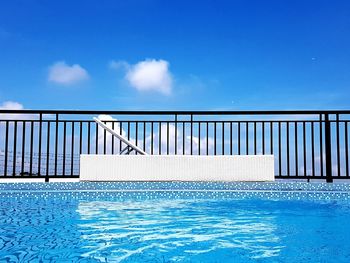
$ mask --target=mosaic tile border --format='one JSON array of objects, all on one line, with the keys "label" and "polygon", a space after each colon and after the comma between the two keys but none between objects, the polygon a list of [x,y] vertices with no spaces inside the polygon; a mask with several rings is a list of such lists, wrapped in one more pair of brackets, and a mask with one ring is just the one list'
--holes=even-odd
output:
[{"label": "mosaic tile border", "polygon": [[251,183],[205,182],[139,182],[79,182],[77,183],[12,183],[0,184],[0,200],[14,201],[23,200],[33,200],[40,199],[47,200],[64,199],[87,200],[97,200],[101,199],[116,200],[132,199],[133,200],[142,200],[162,198],[171,199],[215,199],[219,198],[242,199],[294,200],[329,200],[346,201],[350,200],[350,183],[335,183],[331,184],[323,183],[285,182],[259,183]]},{"label": "mosaic tile border", "polygon": [[164,190],[257,190],[280,191],[337,191],[350,192],[350,183],[344,183],[300,182],[268,182],[264,183],[258,182],[86,182],[42,183],[29,183],[0,183],[0,191],[17,191],[24,190],[35,191],[50,190],[54,191],[67,190],[73,191],[86,190]]}]

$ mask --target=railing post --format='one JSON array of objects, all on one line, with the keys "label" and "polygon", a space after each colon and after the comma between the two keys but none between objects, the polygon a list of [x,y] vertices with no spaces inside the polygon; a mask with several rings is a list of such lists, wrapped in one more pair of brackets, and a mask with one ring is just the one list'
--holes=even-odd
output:
[{"label": "railing post", "polygon": [[327,112],[325,115],[325,156],[326,176],[326,181],[329,183],[333,182],[332,171],[332,167],[331,148],[331,127],[329,119],[329,115]]}]

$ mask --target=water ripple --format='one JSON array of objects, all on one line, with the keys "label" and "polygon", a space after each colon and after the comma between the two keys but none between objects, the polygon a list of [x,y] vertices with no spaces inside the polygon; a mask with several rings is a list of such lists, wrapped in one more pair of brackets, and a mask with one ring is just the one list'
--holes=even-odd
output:
[{"label": "water ripple", "polygon": [[0,262],[183,262],[266,262],[350,262],[350,229],[345,227],[350,218],[350,208],[333,200],[328,202],[252,200],[222,199],[178,199],[118,200],[106,198],[88,200],[87,198],[73,199],[33,198],[14,200],[0,198]]}]

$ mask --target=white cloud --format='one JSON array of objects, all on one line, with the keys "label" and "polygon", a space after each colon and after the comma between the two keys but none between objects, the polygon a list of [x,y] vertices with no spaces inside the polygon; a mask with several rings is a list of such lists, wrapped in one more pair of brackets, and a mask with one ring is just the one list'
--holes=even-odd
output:
[{"label": "white cloud", "polygon": [[87,71],[78,64],[71,65],[67,65],[64,61],[60,61],[53,64],[49,69],[49,73],[48,80],[57,84],[64,85],[71,85],[89,79],[89,75]]},{"label": "white cloud", "polygon": [[3,110],[20,110],[24,109],[23,105],[17,102],[11,101],[7,101],[3,102],[0,106],[0,109]]},{"label": "white cloud", "polygon": [[128,81],[129,85],[139,91],[145,92],[146,91],[155,91],[167,95],[171,94],[173,79],[171,74],[169,70],[169,64],[167,61],[160,59],[159,60],[153,59],[146,59],[135,64],[131,65],[124,61],[111,61],[109,64],[110,68],[115,69],[122,69],[126,70],[125,79]]},{"label": "white cloud", "polygon": [[[0,115],[0,119],[12,120],[25,119],[35,119],[35,117],[31,114],[23,114],[3,113],[1,114]],[[0,109],[3,110],[23,110],[24,108],[24,106],[20,103],[13,101],[5,101],[0,105]]]}]

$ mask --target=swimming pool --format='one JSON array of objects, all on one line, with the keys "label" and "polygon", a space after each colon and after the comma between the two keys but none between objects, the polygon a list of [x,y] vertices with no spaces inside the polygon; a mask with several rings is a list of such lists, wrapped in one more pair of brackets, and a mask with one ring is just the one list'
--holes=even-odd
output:
[{"label": "swimming pool", "polygon": [[125,183],[26,183],[0,184],[0,262],[177,262],[350,262],[350,184],[300,183],[295,182],[277,183]]}]

